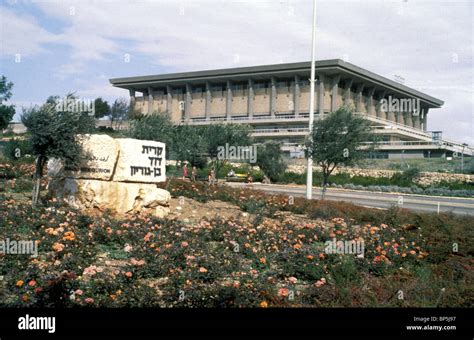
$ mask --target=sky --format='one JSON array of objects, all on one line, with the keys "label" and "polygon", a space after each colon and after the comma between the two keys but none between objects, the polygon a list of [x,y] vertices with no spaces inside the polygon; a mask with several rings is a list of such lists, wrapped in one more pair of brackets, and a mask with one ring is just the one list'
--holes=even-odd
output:
[{"label": "sky", "polygon": [[[311,56],[312,0],[306,0],[75,0],[0,0],[0,72],[14,83],[12,102],[16,105],[18,118],[22,107],[43,103],[48,96],[74,92],[80,97],[90,99],[101,97],[111,102],[120,97],[128,98],[128,91],[111,87],[109,78],[223,68],[309,61]],[[443,137],[474,145],[474,0],[317,0],[316,59],[341,59],[391,79],[402,79],[405,85],[445,101],[442,109],[431,109],[428,118],[428,131],[443,131]]]}]

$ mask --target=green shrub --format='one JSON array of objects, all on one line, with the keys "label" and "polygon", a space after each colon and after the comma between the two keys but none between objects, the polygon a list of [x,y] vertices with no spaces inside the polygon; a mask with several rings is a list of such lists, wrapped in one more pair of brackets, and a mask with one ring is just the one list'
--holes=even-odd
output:
[{"label": "green shrub", "polygon": [[8,159],[12,161],[22,160],[26,159],[26,155],[32,155],[32,149],[28,141],[29,140],[12,139],[4,143],[4,156]]}]

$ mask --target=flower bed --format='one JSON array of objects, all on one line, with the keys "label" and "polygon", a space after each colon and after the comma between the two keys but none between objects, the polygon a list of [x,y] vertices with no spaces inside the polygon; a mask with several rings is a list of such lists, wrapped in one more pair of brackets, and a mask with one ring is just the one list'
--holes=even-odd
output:
[{"label": "flower bed", "polygon": [[[138,216],[125,220],[117,220],[106,214],[101,217],[89,217],[51,201],[49,207],[34,211],[28,206],[7,198],[0,200],[0,239],[33,240],[38,242],[38,256],[0,254],[0,304],[4,306],[95,306],[118,307],[141,306],[182,307],[233,307],[388,306],[472,306],[472,221],[451,215],[401,214],[397,211],[376,213],[372,210],[343,204],[295,199],[292,205],[285,196],[267,196],[258,192],[175,181],[166,185],[174,197],[185,196],[201,201],[220,200],[235,203],[254,217],[247,221],[219,218],[191,223]],[[353,254],[329,254],[325,242],[335,240],[364,241],[365,248],[364,257]],[[303,223],[295,213],[307,214]],[[458,244],[459,250],[453,254],[452,243]],[[404,292],[404,300],[396,297],[399,290]]]}]

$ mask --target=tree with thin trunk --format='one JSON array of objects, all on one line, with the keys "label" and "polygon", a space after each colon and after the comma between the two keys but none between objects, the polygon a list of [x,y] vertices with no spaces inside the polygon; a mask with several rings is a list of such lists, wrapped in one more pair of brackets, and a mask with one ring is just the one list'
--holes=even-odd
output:
[{"label": "tree with thin trunk", "polygon": [[4,104],[11,98],[12,94],[11,90],[13,87],[13,82],[8,82],[6,76],[1,76],[0,79],[0,132],[7,128],[15,113],[15,109],[14,105],[10,105]]},{"label": "tree with thin trunk", "polygon": [[229,161],[229,160],[220,156],[220,150],[226,147],[226,144],[236,147],[240,146],[242,147],[251,146],[253,141],[251,137],[251,130],[248,125],[232,124],[230,123],[226,124],[219,123],[217,124],[211,124],[206,126],[202,126],[202,135],[204,135],[206,140],[206,153],[211,159],[212,165],[215,170],[216,179],[217,179],[219,171],[225,163]]},{"label": "tree with thin trunk", "polygon": [[[62,105],[57,105],[61,99],[52,96],[48,98],[47,102],[41,106],[37,106],[24,110],[21,119],[27,130],[27,137],[36,158],[35,167],[35,183],[32,195],[32,206],[36,207],[39,200],[41,184],[44,167],[48,159],[55,158],[63,161],[66,166],[75,166],[79,164],[82,153],[81,140],[81,134],[90,133],[94,131],[94,118],[86,113],[82,112],[73,112],[61,109]],[[77,100],[74,95],[68,94],[65,99],[68,100]]]},{"label": "tree with thin trunk", "polygon": [[[124,98],[120,98],[115,100],[110,109],[110,113],[109,116],[111,123],[111,127],[116,129],[120,129],[124,120],[127,120],[129,117],[129,105],[128,101]],[[115,121],[115,125],[114,127],[114,123]]]},{"label": "tree with thin trunk", "polygon": [[[305,140],[305,149],[306,157],[311,156],[314,162],[322,168],[322,174],[323,178],[321,199],[324,199],[330,176],[335,169],[340,166],[352,166],[358,161],[366,157],[367,153],[374,149],[376,138],[372,131],[369,121],[362,116],[355,114],[347,107],[343,107],[333,112],[322,119],[316,120],[310,133],[310,137]],[[365,142],[373,142],[370,144],[362,144]]]}]

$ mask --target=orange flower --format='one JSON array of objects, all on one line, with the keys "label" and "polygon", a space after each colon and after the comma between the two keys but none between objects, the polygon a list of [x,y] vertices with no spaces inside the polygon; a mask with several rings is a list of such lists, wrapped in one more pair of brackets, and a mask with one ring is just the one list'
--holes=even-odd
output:
[{"label": "orange flower", "polygon": [[400,256],[405,257],[408,255],[406,253],[401,253],[403,254]]},{"label": "orange flower", "polygon": [[301,249],[301,245],[298,243],[294,245],[293,248],[296,249]]},{"label": "orange flower", "polygon": [[313,260],[315,258],[311,255],[307,255],[307,259],[309,260]]},{"label": "orange flower", "polygon": [[149,242],[151,238],[153,235],[152,233],[147,233],[144,238],[144,240],[145,242]]},{"label": "orange flower", "polygon": [[125,273],[125,276],[129,278],[131,278],[133,274],[131,274],[133,273],[129,271]]},{"label": "orange flower", "polygon": [[69,231],[65,233],[63,239],[65,241],[71,241],[75,240],[75,234],[71,231]]},{"label": "orange flower", "polygon": [[260,263],[265,264],[266,263],[266,259],[263,257],[261,258],[260,259]]},{"label": "orange flower", "polygon": [[57,252],[61,252],[64,248],[66,246],[62,245],[64,244],[58,243],[57,242],[53,244],[52,249]]},{"label": "orange flower", "polygon": [[110,298],[113,300],[115,300],[117,296],[114,294],[110,294]]},{"label": "orange flower", "polygon": [[208,272],[207,271],[207,269],[203,267],[200,267],[199,270],[199,272],[204,273]]},{"label": "orange flower", "polygon": [[36,285],[36,281],[34,280],[32,280],[27,284],[32,287]]},{"label": "orange flower", "polygon": [[183,247],[187,247],[189,245],[188,242],[184,241],[181,243],[182,248]]},{"label": "orange flower", "polygon": [[414,250],[412,250],[411,249],[410,254],[415,255],[416,253],[416,251]]},{"label": "orange flower", "polygon": [[23,280],[19,280],[16,282],[16,286],[18,287],[22,287],[24,285],[24,281]]},{"label": "orange flower", "polygon": [[263,308],[267,308],[268,307],[268,303],[265,301],[263,301],[260,303],[260,307]]},{"label": "orange flower", "polygon": [[319,256],[320,259],[324,259],[325,257],[324,253],[320,253]]}]

